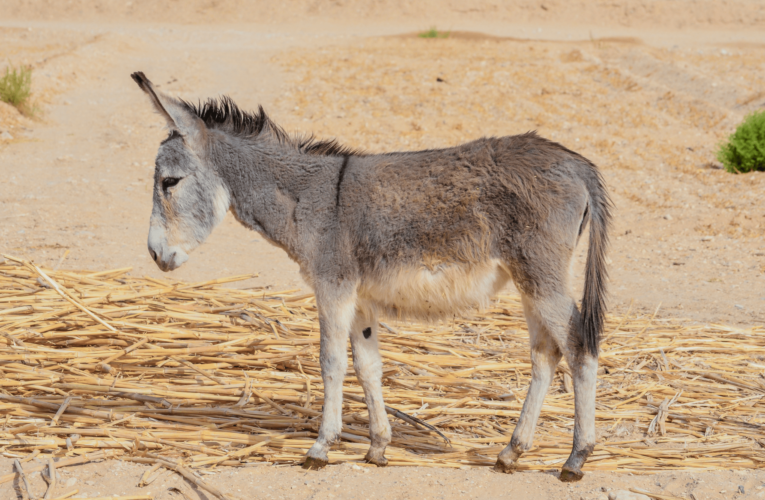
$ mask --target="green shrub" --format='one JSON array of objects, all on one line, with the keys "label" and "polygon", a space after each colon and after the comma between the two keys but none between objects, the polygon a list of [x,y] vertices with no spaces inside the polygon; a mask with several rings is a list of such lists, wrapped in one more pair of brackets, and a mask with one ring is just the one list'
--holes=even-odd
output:
[{"label": "green shrub", "polygon": [[0,100],[16,107],[22,111],[27,108],[27,101],[31,94],[31,81],[32,69],[22,66],[16,68],[10,67],[6,68],[5,75],[0,78]]},{"label": "green shrub", "polygon": [[431,27],[431,29],[427,31],[418,34],[419,37],[424,38],[448,38],[450,32],[439,32],[435,27]]},{"label": "green shrub", "polygon": [[743,173],[753,171],[765,171],[765,111],[749,114],[729,138],[727,143],[722,144],[716,156],[728,172],[737,173]]}]

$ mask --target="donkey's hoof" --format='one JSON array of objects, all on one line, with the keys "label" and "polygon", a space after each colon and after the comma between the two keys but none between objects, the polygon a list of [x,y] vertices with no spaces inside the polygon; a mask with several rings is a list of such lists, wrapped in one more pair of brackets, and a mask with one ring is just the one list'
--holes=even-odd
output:
[{"label": "donkey's hoof", "polygon": [[384,467],[388,465],[388,460],[382,454],[378,455],[368,452],[365,457],[365,461],[369,463],[373,464],[379,467]]},{"label": "donkey's hoof", "polygon": [[579,481],[584,477],[584,473],[580,470],[576,470],[565,466],[561,469],[560,478],[561,482],[575,482]]},{"label": "donkey's hoof", "polygon": [[324,468],[328,464],[328,460],[322,459],[321,458],[307,457],[305,461],[302,466],[303,469],[310,470],[318,470]]},{"label": "donkey's hoof", "polygon": [[510,474],[516,472],[518,469],[517,463],[513,462],[507,463],[504,462],[500,459],[498,459],[494,467],[494,471],[498,472]]}]

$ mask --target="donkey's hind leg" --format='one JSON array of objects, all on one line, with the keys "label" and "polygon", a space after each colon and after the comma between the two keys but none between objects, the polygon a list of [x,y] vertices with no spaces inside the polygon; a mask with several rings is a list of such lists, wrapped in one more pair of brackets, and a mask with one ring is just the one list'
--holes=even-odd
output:
[{"label": "donkey's hind leg", "polygon": [[560,479],[566,482],[571,482],[581,480],[584,474],[581,469],[593,450],[596,442],[595,416],[597,381],[598,359],[585,349],[579,328],[580,323],[578,310],[575,305],[571,324],[571,329],[568,344],[569,349],[565,353],[568,365],[572,370],[575,401],[575,420],[572,452],[561,470]]},{"label": "donkey's hind leg", "polygon": [[371,445],[366,455],[365,460],[378,466],[387,466],[387,460],[384,456],[385,450],[391,439],[391,428],[387,417],[383,399],[381,383],[382,375],[382,363],[378,345],[378,323],[375,317],[368,318],[363,312],[358,311],[350,334],[353,356],[353,365],[359,381],[364,391],[369,415]]},{"label": "donkey's hind leg", "polygon": [[534,432],[544,399],[554,375],[558,363],[561,358],[561,353],[556,341],[552,336],[545,323],[540,317],[533,301],[524,294],[522,301],[529,331],[531,348],[532,378],[519,420],[515,429],[510,443],[500,454],[494,469],[503,472],[513,472],[516,468],[519,457],[532,446]]},{"label": "donkey's hind leg", "polygon": [[[560,286],[561,290],[549,289],[533,298],[524,296],[524,309],[531,333],[533,324],[539,320],[542,327],[549,335],[550,340],[557,345],[558,352],[563,353],[572,372],[574,389],[575,405],[573,450],[561,471],[560,479],[565,482],[578,481],[583,477],[582,467],[594,448],[596,436],[595,429],[595,406],[597,367],[597,358],[587,353],[581,336],[579,312],[573,299]],[[532,381],[522,414],[510,445],[500,454],[500,462],[504,453],[511,459],[515,450],[525,451],[531,444],[531,434],[534,428],[527,430],[524,414],[529,405],[529,416],[533,415],[534,419],[531,424],[535,423],[545,394],[534,385],[535,370],[533,371]],[[548,384],[554,373],[554,367],[548,372]],[[518,447],[512,447],[518,435]],[[532,346],[532,364],[534,364],[534,352]],[[527,443],[521,439],[529,435]],[[532,409],[537,411],[532,414]]]}]

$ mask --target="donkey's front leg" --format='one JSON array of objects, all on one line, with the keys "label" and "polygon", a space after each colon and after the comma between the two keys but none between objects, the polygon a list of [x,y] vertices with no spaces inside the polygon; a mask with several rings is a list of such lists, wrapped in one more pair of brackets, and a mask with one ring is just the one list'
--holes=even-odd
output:
[{"label": "donkey's front leg", "polygon": [[319,310],[320,334],[320,362],[324,387],[324,400],[322,420],[318,438],[307,454],[307,458],[303,465],[304,469],[320,469],[328,464],[328,452],[332,444],[337,440],[342,428],[342,386],[347,367],[347,340],[356,309],[355,292],[343,294],[341,290],[333,290],[328,294],[317,291],[317,306]]},{"label": "donkey's front leg", "polygon": [[353,353],[353,364],[358,379],[364,391],[369,415],[371,445],[366,455],[365,460],[378,466],[387,466],[387,460],[384,456],[385,449],[391,440],[391,428],[387,416],[383,400],[381,384],[382,372],[382,363],[378,345],[377,318],[368,318],[359,310],[350,334]]}]

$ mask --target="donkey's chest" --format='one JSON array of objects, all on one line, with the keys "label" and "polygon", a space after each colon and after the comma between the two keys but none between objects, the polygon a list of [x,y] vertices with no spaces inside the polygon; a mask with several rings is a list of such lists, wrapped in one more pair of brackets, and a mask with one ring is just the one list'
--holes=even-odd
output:
[{"label": "donkey's chest", "polygon": [[363,280],[359,290],[359,299],[383,315],[399,318],[430,320],[436,320],[467,312],[474,308],[487,306],[491,298],[503,287],[510,277],[503,269],[498,260],[491,260],[478,264],[459,264],[439,265],[432,269],[423,266],[400,267]]}]

